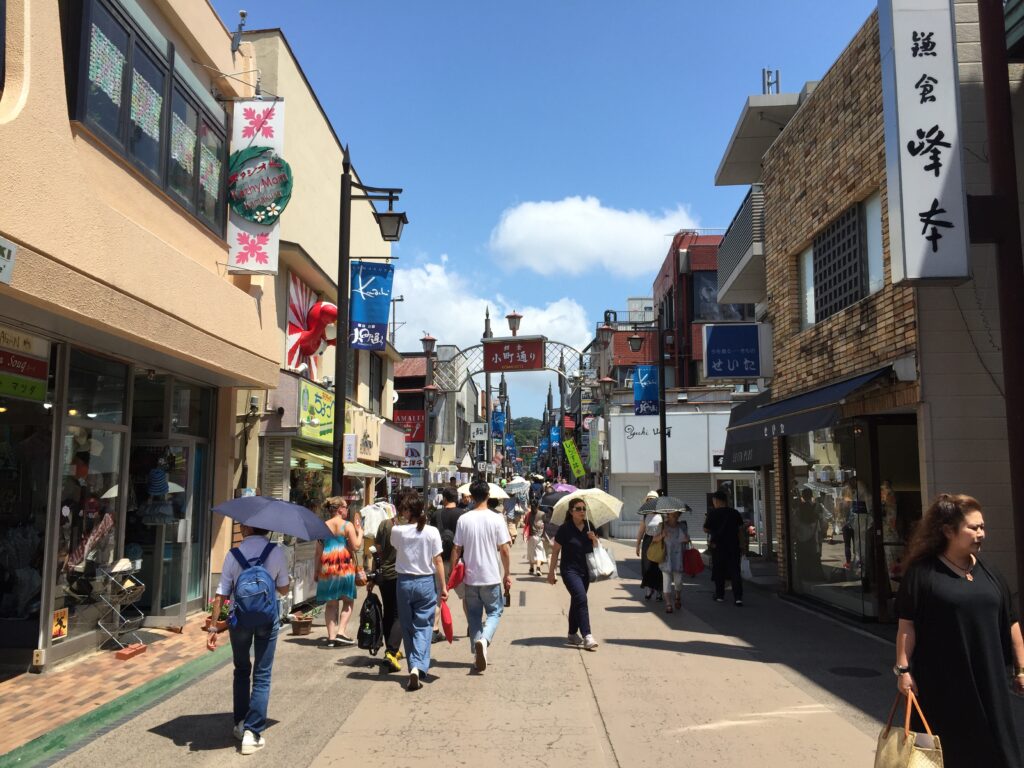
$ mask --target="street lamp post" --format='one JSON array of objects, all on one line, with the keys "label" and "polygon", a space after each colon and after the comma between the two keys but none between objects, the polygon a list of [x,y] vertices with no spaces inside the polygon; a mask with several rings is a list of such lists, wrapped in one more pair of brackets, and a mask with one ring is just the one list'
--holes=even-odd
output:
[{"label": "street lamp post", "polygon": [[604,462],[603,451],[608,450],[610,456],[610,410],[611,400],[616,381],[607,375],[598,380],[595,394],[599,394],[602,400],[603,406],[604,446],[599,449],[602,450],[601,462],[602,472],[602,484],[608,472],[604,470]]},{"label": "street lamp post", "polygon": [[[382,188],[366,186],[353,180],[349,150],[347,145],[344,152],[339,213],[339,246],[338,250],[337,297],[338,317],[334,382],[335,396],[335,420],[332,443],[332,495],[343,494],[344,474],[343,449],[347,388],[349,337],[349,283],[351,236],[351,205],[353,200],[369,200],[384,242],[395,242],[399,240],[404,226],[408,221],[407,214],[393,211],[393,204],[402,192],[402,188]],[[389,209],[385,212],[378,212],[372,201],[387,201]],[[353,187],[362,193],[353,196]]]},{"label": "street lamp post", "polygon": [[423,473],[423,496],[425,508],[429,503],[430,463],[431,439],[431,419],[435,398],[439,391],[438,387],[433,384],[433,369],[432,358],[436,345],[436,338],[425,332],[420,342],[426,359],[425,374],[425,383],[423,391],[424,399],[424,440]]},{"label": "street lamp post", "polygon": [[[656,326],[658,365],[659,419],[660,482],[659,493],[666,496],[668,492],[667,445],[665,365],[665,338],[666,330],[663,326],[663,317],[659,314]],[[642,349],[645,337],[635,332],[627,339],[631,352],[638,352]]]}]

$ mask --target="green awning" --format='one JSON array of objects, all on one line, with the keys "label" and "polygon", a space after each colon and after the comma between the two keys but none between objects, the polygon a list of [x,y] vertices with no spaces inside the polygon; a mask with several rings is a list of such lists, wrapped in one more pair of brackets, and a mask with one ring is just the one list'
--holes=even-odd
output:
[{"label": "green awning", "polygon": [[385,472],[380,469],[358,462],[344,462],[344,474],[349,476],[360,477],[385,477]]},{"label": "green awning", "polygon": [[403,477],[411,477],[412,474],[401,468],[386,465],[382,465],[380,468],[384,470],[387,474],[392,475]]}]

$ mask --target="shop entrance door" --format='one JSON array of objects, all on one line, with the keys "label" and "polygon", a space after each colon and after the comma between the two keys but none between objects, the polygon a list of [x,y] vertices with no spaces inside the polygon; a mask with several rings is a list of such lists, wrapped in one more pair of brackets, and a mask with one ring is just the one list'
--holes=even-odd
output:
[{"label": "shop entrance door", "polygon": [[183,625],[189,608],[199,604],[205,592],[206,573],[203,528],[208,515],[201,512],[207,508],[207,445],[194,439],[177,437],[167,440],[134,440],[131,461],[131,478],[135,494],[134,509],[128,515],[125,544],[126,557],[141,560],[140,577],[147,587],[138,605],[146,613],[146,626]]}]

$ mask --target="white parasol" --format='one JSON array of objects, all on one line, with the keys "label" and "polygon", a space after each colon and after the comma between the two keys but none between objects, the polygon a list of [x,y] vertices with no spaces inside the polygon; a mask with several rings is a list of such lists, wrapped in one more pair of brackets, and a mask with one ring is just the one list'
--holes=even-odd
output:
[{"label": "white parasol", "polygon": [[582,499],[586,502],[588,510],[587,518],[595,528],[600,527],[611,521],[619,519],[623,502],[615,497],[598,488],[588,488],[569,493],[557,501],[552,510],[551,523],[560,524],[565,522],[571,502],[577,499]]}]

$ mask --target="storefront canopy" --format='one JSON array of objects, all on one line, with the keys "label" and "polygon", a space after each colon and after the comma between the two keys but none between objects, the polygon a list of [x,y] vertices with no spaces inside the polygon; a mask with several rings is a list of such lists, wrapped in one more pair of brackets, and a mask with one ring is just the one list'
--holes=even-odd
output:
[{"label": "storefront canopy", "polygon": [[772,438],[804,433],[833,426],[841,418],[843,401],[856,391],[891,372],[891,365],[875,371],[771,403],[769,392],[733,408],[728,426],[723,469],[750,469],[773,464]]},{"label": "storefront canopy", "polygon": [[385,472],[380,469],[358,462],[344,462],[344,472],[346,476],[359,477],[385,477]]},{"label": "storefront canopy", "polygon": [[411,477],[412,474],[401,468],[385,465],[381,465],[380,468],[384,470],[387,474],[396,476],[405,477]]}]

